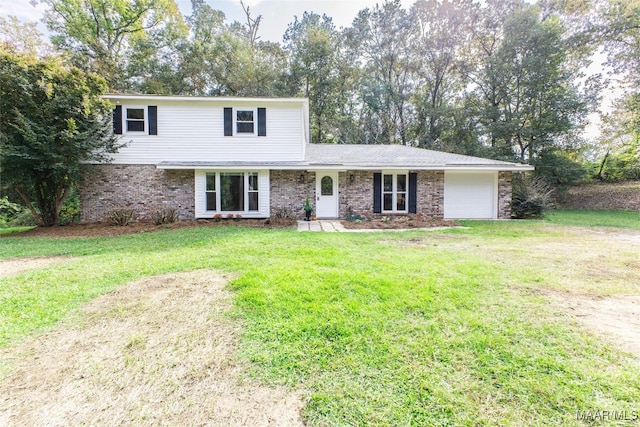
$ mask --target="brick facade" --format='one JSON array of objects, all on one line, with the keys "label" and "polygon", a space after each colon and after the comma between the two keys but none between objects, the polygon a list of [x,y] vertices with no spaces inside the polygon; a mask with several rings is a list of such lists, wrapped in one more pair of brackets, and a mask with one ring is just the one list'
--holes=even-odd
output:
[{"label": "brick facade", "polygon": [[[341,218],[351,214],[371,217],[373,213],[373,181],[374,171],[348,171],[339,173],[339,214]],[[444,171],[418,171],[418,186],[417,195],[418,203],[417,210],[419,214],[436,218],[442,218],[444,214]]]},{"label": "brick facade", "polygon": [[[339,173],[339,217],[345,217],[349,214],[367,216],[371,216],[373,212],[373,171],[348,171]],[[353,175],[353,180],[350,179]]]},{"label": "brick facade", "polygon": [[498,219],[511,219],[512,190],[512,172],[508,171],[504,171],[498,173]]},{"label": "brick facade", "polygon": [[279,210],[286,209],[290,211],[296,218],[302,219],[305,215],[303,208],[305,200],[307,196],[315,207],[315,172],[299,171],[284,171],[272,170],[270,173],[270,211],[272,216],[276,214]]},{"label": "brick facade", "polygon": [[[182,220],[191,220],[195,218],[194,170],[161,170],[152,165],[108,165],[88,165],[80,192],[82,210],[81,217],[82,222],[104,221],[108,210],[119,207],[133,208],[137,219],[148,218],[151,213],[160,207],[176,208]],[[316,173],[309,171],[276,171],[270,171],[270,211],[272,216],[286,208],[296,218],[304,218],[303,204],[307,196],[315,206]],[[348,170],[339,174],[338,185],[339,217],[345,217],[350,214],[373,216],[373,171]],[[418,176],[417,203],[418,214],[439,219],[444,216],[444,171],[417,171]],[[498,219],[509,219],[511,212],[511,172],[500,172],[498,179]]]},{"label": "brick facade", "polygon": [[444,171],[417,171],[418,175],[417,179],[418,183],[417,196],[418,201],[417,212],[422,215],[434,218],[444,218]]},{"label": "brick facade", "polygon": [[177,209],[180,218],[188,220],[193,219],[195,215],[194,196],[194,170],[164,170],[158,169],[153,165],[120,165],[105,164],[101,165],[87,165],[83,181],[80,187],[81,222],[93,222],[105,220],[106,215],[109,210],[120,207],[132,208],[136,219],[145,219],[158,208],[164,207]]}]

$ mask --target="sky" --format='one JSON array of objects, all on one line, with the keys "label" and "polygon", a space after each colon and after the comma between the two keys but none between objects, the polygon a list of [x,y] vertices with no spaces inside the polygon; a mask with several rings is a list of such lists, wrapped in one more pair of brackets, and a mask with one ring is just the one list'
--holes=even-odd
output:
[{"label": "sky", "polygon": [[[337,28],[350,26],[359,11],[367,7],[372,8],[378,3],[382,3],[382,0],[245,0],[244,4],[249,6],[252,17],[263,15],[258,34],[265,41],[281,42],[288,24],[294,21],[294,16],[301,18],[305,11],[314,12],[321,15],[326,14],[331,17]],[[41,20],[46,8],[42,5],[33,6],[31,0],[0,0],[0,16],[6,17],[10,15],[14,15],[24,22],[32,22]],[[214,8],[224,12],[229,22],[237,21],[244,23],[246,19],[239,0],[206,0]],[[184,16],[191,14],[191,0],[175,0]],[[415,0],[402,0],[403,6],[408,9]],[[46,29],[43,24],[39,24],[40,31],[44,33]]]}]

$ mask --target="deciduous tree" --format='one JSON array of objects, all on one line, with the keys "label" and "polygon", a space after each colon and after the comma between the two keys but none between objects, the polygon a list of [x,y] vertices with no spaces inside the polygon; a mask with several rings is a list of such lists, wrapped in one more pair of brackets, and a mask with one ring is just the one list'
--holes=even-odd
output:
[{"label": "deciduous tree", "polygon": [[14,53],[0,46],[0,171],[4,185],[8,185],[19,194],[28,208],[42,225],[53,225],[58,223],[60,209],[69,191],[81,178],[81,166],[84,161],[104,160],[108,154],[116,151],[119,147],[111,129],[111,106],[99,97],[108,87],[103,79],[75,68],[66,68],[56,59],[39,60],[32,56]]},{"label": "deciduous tree", "polygon": [[106,79],[110,89],[114,91],[130,90],[141,76],[130,76],[127,71],[132,60],[140,60],[142,55],[154,55],[171,44],[180,33],[186,31],[180,13],[174,0],[39,0],[49,6],[45,19],[47,26],[52,34],[51,39],[54,46],[70,55],[74,65],[84,70],[94,72]]},{"label": "deciduous tree", "polygon": [[411,22],[409,15],[398,0],[392,0],[376,6],[372,9],[361,10],[355,19],[352,26],[345,34],[353,50],[357,53],[362,72],[359,88],[362,105],[360,126],[362,126],[365,136],[364,143],[404,144],[411,145],[409,131],[411,120],[412,107],[409,100],[413,92],[411,73],[412,62],[409,46],[409,37]]},{"label": "deciduous tree", "polygon": [[563,28],[557,17],[549,16],[542,20],[539,8],[525,3],[508,1],[508,6],[513,10],[502,19],[495,15],[496,5],[492,3],[487,6],[490,17],[483,20],[486,30],[481,39],[476,67],[470,74],[481,102],[481,119],[486,138],[490,143],[497,157],[533,162],[538,153],[572,139],[570,134],[577,130],[588,110],[586,100],[575,84],[576,70],[569,69],[566,61],[568,53],[563,38]]},{"label": "deciduous tree", "polygon": [[290,71],[294,94],[308,97],[310,104],[310,117],[312,133],[312,139],[316,142],[334,142],[336,127],[336,117],[340,108],[339,104],[344,98],[341,85],[343,68],[340,66],[341,38],[329,16],[305,12],[300,20],[296,16],[294,22],[290,23],[284,35],[285,49],[288,55]]}]

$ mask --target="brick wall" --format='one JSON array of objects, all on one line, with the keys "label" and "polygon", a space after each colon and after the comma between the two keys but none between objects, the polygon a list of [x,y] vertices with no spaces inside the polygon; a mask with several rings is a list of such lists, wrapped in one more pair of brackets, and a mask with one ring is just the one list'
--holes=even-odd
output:
[{"label": "brick wall", "polygon": [[418,200],[417,213],[427,217],[439,218],[443,218],[444,214],[444,171],[418,171],[418,183],[417,198]]},{"label": "brick wall", "polygon": [[498,179],[498,219],[511,219],[512,187],[512,172],[508,171],[499,172]]},{"label": "brick wall", "polygon": [[[339,217],[345,217],[350,214],[370,217],[373,213],[373,171],[347,171],[339,173]],[[353,175],[353,181],[350,179]]]},{"label": "brick wall", "polygon": [[164,170],[158,169],[153,165],[87,165],[83,181],[80,187],[81,217],[82,222],[103,221],[108,211],[118,207],[127,207],[134,210],[136,219],[145,219],[155,210],[161,207],[176,208],[182,220],[191,220],[195,218],[194,195],[194,170]]},{"label": "brick wall", "polygon": [[[270,207],[271,215],[274,216],[281,209],[287,209],[297,218],[301,219],[305,217],[303,206],[306,198],[309,197],[311,203],[315,206],[315,172],[297,171],[277,171],[272,170],[270,173]],[[303,176],[303,182],[301,182],[301,176]]]},{"label": "brick wall", "polygon": [[[339,216],[344,217],[351,213],[356,215],[373,216],[373,179],[374,171],[348,171],[339,173]],[[418,171],[418,186],[417,193],[418,203],[417,210],[419,214],[431,217],[442,218],[444,203],[444,171]],[[354,179],[351,181],[352,175]]]}]

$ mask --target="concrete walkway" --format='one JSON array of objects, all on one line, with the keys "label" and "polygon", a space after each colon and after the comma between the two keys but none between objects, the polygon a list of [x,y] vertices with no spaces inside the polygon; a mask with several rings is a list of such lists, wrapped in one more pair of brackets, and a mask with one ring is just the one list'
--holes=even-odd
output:
[{"label": "concrete walkway", "polygon": [[323,220],[309,221],[299,220],[298,223],[298,231],[314,231],[321,232],[319,231],[332,232],[339,232],[352,231],[350,230],[346,230],[339,220]]}]

